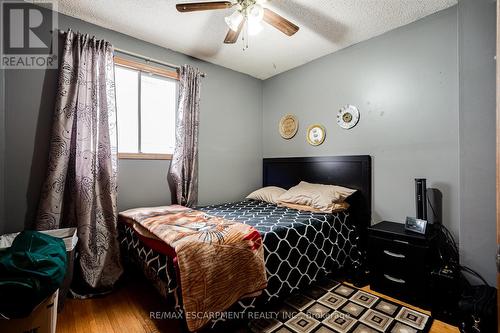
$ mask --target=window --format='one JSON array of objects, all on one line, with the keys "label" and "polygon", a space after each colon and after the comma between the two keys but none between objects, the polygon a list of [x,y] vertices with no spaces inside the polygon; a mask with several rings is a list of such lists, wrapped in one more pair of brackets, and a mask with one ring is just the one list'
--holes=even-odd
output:
[{"label": "window", "polygon": [[177,73],[115,57],[115,76],[118,131],[118,146],[119,158],[144,159],[170,159],[175,145],[175,123],[177,99]]}]

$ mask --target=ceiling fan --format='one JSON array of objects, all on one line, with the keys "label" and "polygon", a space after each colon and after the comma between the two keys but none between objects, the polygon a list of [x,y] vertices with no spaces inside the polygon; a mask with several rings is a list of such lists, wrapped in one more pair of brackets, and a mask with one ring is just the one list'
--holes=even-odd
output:
[{"label": "ceiling fan", "polygon": [[265,0],[236,0],[235,2],[225,1],[202,2],[188,3],[181,3],[176,5],[178,12],[188,12],[226,9],[235,7],[236,9],[233,13],[225,18],[226,23],[230,29],[225,38],[224,43],[229,44],[234,44],[237,40],[246,23],[246,27],[248,35],[255,35],[263,29],[261,22],[264,21],[282,32],[288,36],[294,35],[299,29],[299,27],[273,11],[263,6]]}]

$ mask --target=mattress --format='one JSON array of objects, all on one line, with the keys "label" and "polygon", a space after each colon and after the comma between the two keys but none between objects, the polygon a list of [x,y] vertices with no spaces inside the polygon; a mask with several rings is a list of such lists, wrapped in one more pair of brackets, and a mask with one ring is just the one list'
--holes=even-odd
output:
[{"label": "mattress", "polygon": [[[257,301],[266,303],[290,294],[302,287],[343,268],[361,265],[361,257],[358,227],[350,222],[349,211],[330,214],[306,212],[279,206],[261,201],[247,200],[245,201],[200,207],[195,208],[209,214],[253,226],[262,236],[264,247],[264,254],[268,285]],[[119,223],[119,237],[124,256],[142,269],[147,277],[164,297],[173,296],[178,307],[180,303],[176,293],[178,286],[177,276],[175,268],[175,257],[151,248],[127,223]],[[255,303],[247,300],[240,305]]]}]

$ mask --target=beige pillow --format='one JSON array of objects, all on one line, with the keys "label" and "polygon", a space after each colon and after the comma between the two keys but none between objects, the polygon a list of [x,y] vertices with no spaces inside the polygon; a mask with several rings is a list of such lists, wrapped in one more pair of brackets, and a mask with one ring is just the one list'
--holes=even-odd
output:
[{"label": "beige pillow", "polygon": [[297,185],[291,188],[278,198],[278,204],[295,204],[309,206],[323,212],[329,213],[334,211],[336,203],[343,203],[347,197],[355,192],[355,190],[339,186],[334,185],[314,184],[302,181]]},{"label": "beige pillow", "polygon": [[[280,203],[279,206],[281,206],[285,207],[302,211],[305,211],[317,213],[325,213],[323,211],[313,207],[312,206],[295,204],[289,203]],[[341,202],[343,203],[334,203],[333,206],[331,213],[334,213],[344,211],[348,209],[350,205],[346,202]]]},{"label": "beige pillow", "polygon": [[340,199],[339,201],[336,201],[336,203],[340,203],[344,202],[347,198],[356,192],[356,190],[354,189],[344,187],[336,185],[333,185],[337,194],[339,195]]},{"label": "beige pillow", "polygon": [[267,186],[269,187],[264,187],[257,190],[249,194],[246,198],[249,199],[258,200],[276,204],[277,202],[278,197],[279,197],[286,192],[286,190],[282,188],[274,186]]}]

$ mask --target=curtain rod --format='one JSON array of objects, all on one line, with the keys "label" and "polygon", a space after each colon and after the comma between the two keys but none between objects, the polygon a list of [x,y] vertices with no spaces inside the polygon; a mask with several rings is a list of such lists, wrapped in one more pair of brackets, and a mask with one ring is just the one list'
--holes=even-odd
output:
[{"label": "curtain rod", "polygon": [[[117,52],[137,58],[143,59],[147,62],[151,62],[159,64],[168,67],[172,68],[178,71],[181,67],[179,65],[175,65],[164,61],[159,60],[139,54],[122,49],[118,48],[114,48],[114,51]],[[66,31],[65,31],[58,29],[59,34],[62,35],[66,34]],[[206,77],[205,73],[201,72],[200,74],[202,77]]]}]

